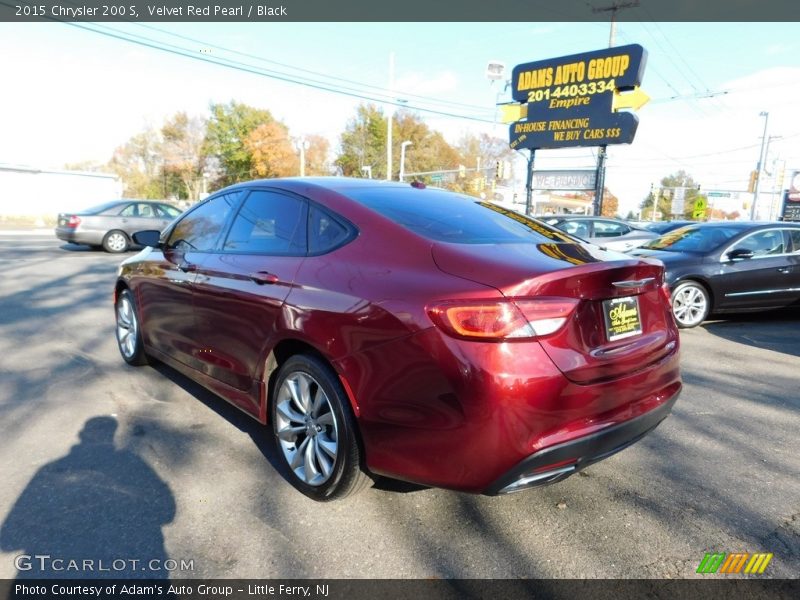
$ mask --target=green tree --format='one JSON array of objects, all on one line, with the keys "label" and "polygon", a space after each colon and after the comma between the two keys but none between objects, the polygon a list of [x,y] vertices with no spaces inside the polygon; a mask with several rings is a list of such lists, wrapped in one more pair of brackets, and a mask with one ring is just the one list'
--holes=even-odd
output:
[{"label": "green tree", "polygon": [[672,200],[677,190],[682,188],[684,195],[684,212],[677,218],[690,218],[693,211],[693,204],[699,192],[699,186],[692,177],[682,170],[681,170],[661,179],[660,186],[650,191],[647,196],[640,204],[642,218],[646,220],[652,220],[654,201],[656,206],[656,210],[661,213],[661,218],[666,220],[671,217]]},{"label": "green tree", "polygon": [[[393,179],[399,178],[401,146],[404,141],[409,141],[413,143],[406,149],[404,169],[406,173],[454,170],[457,166],[459,158],[458,153],[444,138],[441,133],[430,129],[420,117],[408,111],[401,111],[395,116],[393,131],[393,154],[395,158],[393,172]],[[418,178],[430,183],[430,176]]]},{"label": "green tree", "polygon": [[167,120],[161,130],[163,141],[163,162],[164,175],[171,184],[178,183],[177,197],[198,201],[204,189],[205,170],[207,165],[207,157],[205,153],[206,121],[200,117],[190,117],[184,112],[178,112],[171,118]]},{"label": "green tree", "polygon": [[108,164],[108,169],[120,177],[124,187],[123,196],[131,198],[163,198],[167,197],[166,181],[163,171],[163,145],[158,131],[152,128],[148,128],[132,137],[128,142],[117,148]]},{"label": "green tree", "polygon": [[310,176],[317,175],[329,175],[331,171],[328,161],[329,143],[327,139],[319,135],[310,135],[305,137],[305,141],[307,145],[305,152],[305,159],[306,163],[305,170],[306,175]]},{"label": "green tree", "polygon": [[205,153],[216,158],[218,173],[215,185],[220,187],[248,179],[255,175],[252,152],[247,148],[246,141],[250,134],[260,126],[272,123],[274,119],[270,111],[231,101],[227,104],[212,104],[210,108],[211,114],[205,140]]},{"label": "green tree", "polygon": [[[465,178],[456,180],[453,189],[478,196],[482,193],[486,194],[485,187],[491,188],[497,181],[495,177],[497,163],[501,162],[509,166],[513,166],[513,153],[507,141],[482,133],[480,134],[464,134],[456,146],[459,156],[459,164],[466,166],[468,170]],[[510,169],[503,174],[503,180],[513,179],[513,174]]]},{"label": "green tree", "polygon": [[340,137],[340,146],[339,155],[333,163],[339,168],[344,176],[357,177],[363,177],[362,167],[371,167],[372,178],[383,179],[386,175],[386,157],[387,121],[381,110],[374,104],[361,104],[356,111],[356,115],[347,124],[345,130]]},{"label": "green tree", "polygon": [[253,175],[264,178],[293,176],[299,174],[299,158],[296,154],[288,133],[288,129],[283,123],[275,121],[261,125],[249,133],[244,142],[244,147],[250,154]]}]

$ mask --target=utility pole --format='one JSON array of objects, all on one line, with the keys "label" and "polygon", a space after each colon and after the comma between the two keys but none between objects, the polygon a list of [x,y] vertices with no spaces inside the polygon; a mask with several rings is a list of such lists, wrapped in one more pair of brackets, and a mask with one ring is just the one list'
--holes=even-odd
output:
[{"label": "utility pole", "polygon": [[750,212],[750,220],[753,221],[757,215],[756,208],[758,201],[762,166],[764,159],[764,153],[765,147],[768,143],[767,131],[769,114],[767,111],[763,111],[758,114],[764,117],[764,128],[761,146],[757,166],[753,200]]},{"label": "utility pole", "polygon": [[[393,142],[392,138],[394,105],[390,104],[388,106],[387,123],[387,165],[386,180],[391,182],[393,166],[392,147]],[[391,52],[389,56],[389,86],[390,94],[394,94],[393,90],[394,84],[394,52]]]},{"label": "utility pole", "polygon": [[[593,216],[600,216],[602,212],[602,207],[604,190],[605,170],[605,166],[607,155],[607,148],[605,145],[600,147],[597,159],[596,182],[595,191],[592,206]],[[639,0],[615,0],[609,5],[591,8],[594,13],[611,12],[611,16],[609,42],[609,48],[613,47],[615,43],[616,29],[616,16],[618,11],[639,6]]]},{"label": "utility pole", "polygon": [[530,216],[532,211],[532,195],[533,173],[535,154],[535,149],[531,147],[529,158],[527,164],[526,187],[526,203],[525,214]]},{"label": "utility pole", "polygon": [[592,12],[595,13],[611,12],[610,32],[609,41],[609,48],[613,47],[615,43],[616,29],[616,15],[618,11],[630,8],[635,8],[640,6],[639,0],[614,0],[611,4],[604,6],[596,7],[592,6]]}]

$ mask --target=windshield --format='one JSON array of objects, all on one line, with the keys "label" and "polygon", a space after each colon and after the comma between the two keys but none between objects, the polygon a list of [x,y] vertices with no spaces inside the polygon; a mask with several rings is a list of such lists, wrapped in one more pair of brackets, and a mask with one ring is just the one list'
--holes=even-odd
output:
[{"label": "windshield", "polygon": [[726,243],[740,232],[740,228],[713,226],[694,225],[679,228],[667,233],[662,236],[643,245],[642,248],[679,252],[707,253]]}]

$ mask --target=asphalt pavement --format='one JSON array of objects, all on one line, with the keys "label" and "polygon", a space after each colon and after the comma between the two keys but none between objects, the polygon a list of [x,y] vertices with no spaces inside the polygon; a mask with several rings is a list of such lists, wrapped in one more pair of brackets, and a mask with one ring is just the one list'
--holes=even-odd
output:
[{"label": "asphalt pavement", "polygon": [[775,555],[763,576],[798,578],[800,568],[800,314],[788,312],[735,317],[682,332],[684,390],[671,417],[640,443],[559,484],[503,497],[482,497],[385,481],[346,501],[318,504],[296,492],[281,476],[278,458],[266,429],[166,366],[131,368],[121,360],[115,343],[112,289],[119,256],[61,243],[48,234],[0,235],[0,465],[0,579],[25,574],[20,554],[109,559],[139,556],[178,563],[169,577],[324,578],[692,578],[705,552],[770,552]]}]

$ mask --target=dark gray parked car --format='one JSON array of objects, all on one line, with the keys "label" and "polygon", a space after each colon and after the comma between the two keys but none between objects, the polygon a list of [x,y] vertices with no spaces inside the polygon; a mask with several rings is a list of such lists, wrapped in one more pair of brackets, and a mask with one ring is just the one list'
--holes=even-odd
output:
[{"label": "dark gray parked car", "polygon": [[59,213],[55,233],[58,238],[68,242],[93,246],[102,246],[106,251],[115,253],[124,252],[130,247],[132,233],[145,230],[162,230],[176,217],[181,214],[180,210],[166,203],[140,200],[117,200],[73,213]]}]

